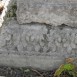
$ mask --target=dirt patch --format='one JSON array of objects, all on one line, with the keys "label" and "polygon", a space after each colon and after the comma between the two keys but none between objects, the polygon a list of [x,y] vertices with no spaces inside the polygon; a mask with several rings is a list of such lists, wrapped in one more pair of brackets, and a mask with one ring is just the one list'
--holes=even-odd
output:
[{"label": "dirt patch", "polygon": [[[56,70],[57,69],[54,69],[50,71],[39,70],[31,68],[22,67],[22,68],[13,67],[1,66],[0,67],[0,76],[11,77],[53,77]],[[59,77],[73,77],[71,74],[71,76],[67,74],[69,73],[66,72],[64,73]]]},{"label": "dirt patch", "polygon": [[53,77],[53,75],[55,71],[55,69],[50,71],[37,70],[32,68],[24,68],[26,67],[20,68],[12,67],[0,66],[0,76],[11,77]]}]

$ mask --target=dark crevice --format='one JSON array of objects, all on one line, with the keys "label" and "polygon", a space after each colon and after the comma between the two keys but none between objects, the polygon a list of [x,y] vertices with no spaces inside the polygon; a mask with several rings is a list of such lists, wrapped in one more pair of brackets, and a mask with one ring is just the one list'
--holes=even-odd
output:
[{"label": "dark crevice", "polygon": [[43,53],[43,48],[41,47],[39,51],[41,53]]},{"label": "dark crevice", "polygon": [[61,30],[66,27],[68,27],[68,25],[67,25],[63,23],[64,24],[62,24],[58,26],[60,30]]},{"label": "dark crevice", "polygon": [[43,23],[35,22],[31,22],[29,23],[19,24],[22,25],[27,25],[32,26],[30,25],[34,25],[38,26],[36,25],[45,26],[47,29],[47,34],[50,34],[50,30],[53,29],[58,29],[63,30],[65,28],[73,29],[77,29],[77,26],[70,26],[66,24],[64,24],[64,23],[60,25],[54,26],[50,24]]},{"label": "dark crevice", "polygon": [[48,38],[46,34],[43,34],[44,40],[41,40],[45,43],[48,43],[48,41],[49,43]]},{"label": "dark crevice", "polygon": [[51,25],[46,25],[46,27],[48,30],[47,29],[47,34],[50,34],[50,29],[51,31],[52,27]]},{"label": "dark crevice", "polygon": [[57,28],[61,29],[62,30],[64,28],[76,29],[77,29],[77,26],[70,26],[63,23],[63,24],[57,26]]},{"label": "dark crevice", "polygon": [[39,25],[43,26],[44,25],[48,26],[52,26],[52,25],[44,23],[36,22],[31,22],[27,23],[19,24],[21,25]]}]

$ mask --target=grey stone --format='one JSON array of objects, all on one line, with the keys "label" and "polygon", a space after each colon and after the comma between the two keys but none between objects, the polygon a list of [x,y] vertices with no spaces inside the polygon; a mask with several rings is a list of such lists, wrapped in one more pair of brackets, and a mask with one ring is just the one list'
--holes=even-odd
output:
[{"label": "grey stone", "polygon": [[75,38],[75,42],[77,45],[77,35]]},{"label": "grey stone", "polygon": [[40,23],[44,23],[49,24],[53,26],[57,26],[63,24],[65,24],[69,26],[77,26],[77,11],[76,13],[77,7],[77,0],[24,0],[20,1],[22,0],[17,0],[17,19],[20,25],[21,24],[22,24],[34,22],[36,23],[36,22]]},{"label": "grey stone", "polygon": [[36,45],[35,47],[35,51],[39,52],[40,48],[41,48],[40,45]]},{"label": "grey stone", "polygon": [[64,63],[64,59],[68,57],[73,57],[77,58],[77,42],[74,41],[77,41],[77,40],[76,36],[77,37],[76,33],[77,35],[77,31],[76,27],[73,31],[73,28],[65,27],[61,30],[59,27],[57,29],[56,27],[48,29],[47,25],[41,24],[36,24],[36,25],[34,24],[30,25],[32,24],[19,25],[16,20],[11,20],[6,26],[6,24],[2,26],[0,36],[0,64],[8,65],[13,66],[20,66],[18,67],[26,66],[38,68],[46,70],[47,69],[51,70],[49,69],[57,68],[60,64]]}]

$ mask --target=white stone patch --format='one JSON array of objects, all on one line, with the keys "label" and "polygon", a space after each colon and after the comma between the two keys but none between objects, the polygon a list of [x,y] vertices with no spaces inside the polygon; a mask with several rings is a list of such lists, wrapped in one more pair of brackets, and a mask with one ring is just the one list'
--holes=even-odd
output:
[{"label": "white stone patch", "polygon": [[4,8],[1,15],[0,16],[0,26],[1,28],[3,21],[4,23],[4,18],[8,9],[7,8],[11,0],[2,0],[3,5],[4,3]]}]

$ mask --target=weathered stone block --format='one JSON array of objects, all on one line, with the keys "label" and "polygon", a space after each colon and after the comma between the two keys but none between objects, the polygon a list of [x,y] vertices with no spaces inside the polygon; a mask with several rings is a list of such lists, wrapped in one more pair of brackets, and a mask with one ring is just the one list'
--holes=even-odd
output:
[{"label": "weathered stone block", "polygon": [[77,25],[77,0],[17,0],[17,19],[20,24],[35,22],[42,23],[50,24],[51,25],[56,26],[60,25],[64,23],[69,26],[77,26],[76,23]]},{"label": "weathered stone block", "polygon": [[1,29],[0,38],[0,64],[4,64],[12,66],[20,66],[18,67],[27,66],[34,67],[42,69],[49,69],[47,70],[58,67],[59,65],[63,63],[65,58],[70,57],[77,58],[77,29],[73,28],[65,27],[62,29],[58,27],[51,27],[47,25],[39,24],[33,24],[19,25],[16,20],[12,20],[8,22],[8,24],[3,25]]}]

